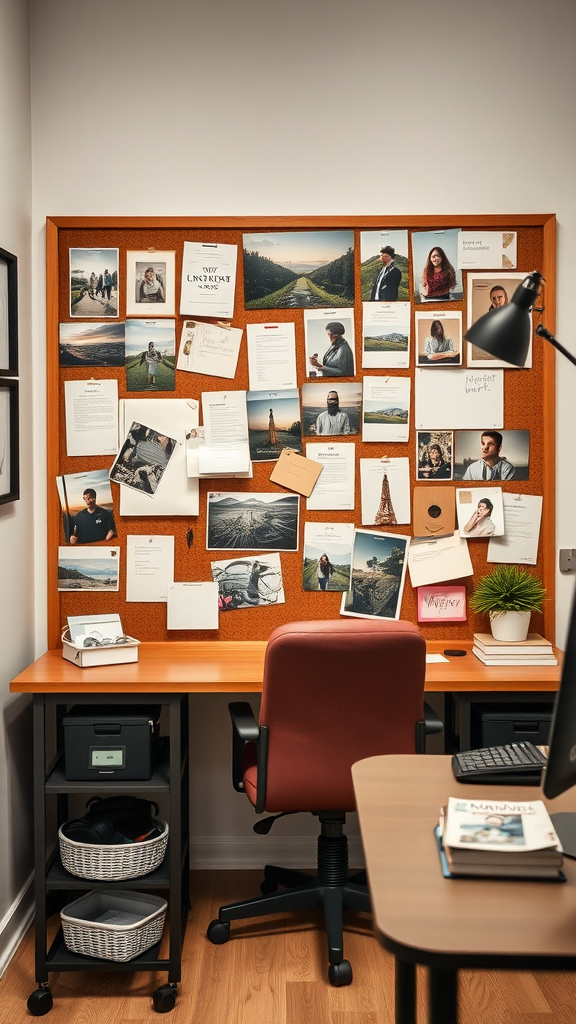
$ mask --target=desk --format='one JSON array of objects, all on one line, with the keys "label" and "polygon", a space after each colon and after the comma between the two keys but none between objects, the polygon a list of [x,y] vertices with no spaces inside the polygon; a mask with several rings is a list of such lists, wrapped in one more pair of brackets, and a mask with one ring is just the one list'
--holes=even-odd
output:
[{"label": "desk", "polygon": [[[425,964],[429,970],[429,1024],[457,1024],[457,970],[461,968],[576,970],[576,862],[565,858],[566,884],[480,879],[443,879],[433,830],[440,806],[452,795],[499,799],[533,799],[541,793],[529,787],[516,787],[457,785],[452,774],[449,756],[421,758],[412,754],[371,757],[354,765],[352,771],[372,901],[375,929],[382,945],[396,956],[396,1024],[415,1024],[415,964]],[[551,811],[576,810],[576,793],[572,791],[548,804]]]},{"label": "desk", "polygon": [[[190,692],[242,693],[261,692],[266,641],[220,641],[206,642],[145,642],[140,645],[138,663],[81,669],[62,658],[60,649],[48,651],[10,682],[11,692],[47,692],[64,693],[84,692],[117,693],[120,685],[123,693],[146,693],[161,688],[174,693]],[[457,644],[467,652],[465,657],[451,658],[448,663],[426,665],[426,692],[553,692],[557,690],[560,677],[560,666],[487,668],[471,653],[472,641]],[[428,653],[440,653],[451,644],[449,640],[427,642]],[[554,651],[560,663],[562,652]]]}]

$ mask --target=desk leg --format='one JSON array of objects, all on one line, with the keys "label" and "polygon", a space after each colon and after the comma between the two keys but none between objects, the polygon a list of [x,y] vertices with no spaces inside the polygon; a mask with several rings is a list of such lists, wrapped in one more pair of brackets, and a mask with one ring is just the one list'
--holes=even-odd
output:
[{"label": "desk leg", "polygon": [[416,1024],[416,968],[414,964],[401,960],[395,957],[395,1024]]},{"label": "desk leg", "polygon": [[458,1024],[457,991],[457,969],[449,969],[430,968],[428,972],[429,996],[429,1024]]}]

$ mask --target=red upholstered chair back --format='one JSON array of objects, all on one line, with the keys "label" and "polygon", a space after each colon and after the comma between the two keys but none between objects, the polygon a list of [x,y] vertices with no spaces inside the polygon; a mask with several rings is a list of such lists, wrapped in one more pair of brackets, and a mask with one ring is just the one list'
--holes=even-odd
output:
[{"label": "red upholstered chair back", "polygon": [[[415,724],[423,718],[423,695],[425,675],[425,640],[416,626],[410,622],[355,619],[290,623],[275,630],[267,646],[260,723],[269,728],[266,809],[272,811],[295,810],[353,810],[355,806],[350,768],[355,761],[372,755],[388,753],[415,753]],[[246,790],[249,796],[255,782],[256,767],[248,769]]]}]

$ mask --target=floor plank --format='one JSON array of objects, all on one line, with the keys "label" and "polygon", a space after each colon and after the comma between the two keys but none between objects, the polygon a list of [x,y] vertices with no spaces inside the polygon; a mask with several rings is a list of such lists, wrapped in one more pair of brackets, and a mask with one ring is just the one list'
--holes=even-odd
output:
[{"label": "floor plank", "polygon": [[[350,987],[334,988],[327,981],[327,949],[319,912],[311,911],[232,923],[230,942],[216,947],[206,939],[206,926],[217,914],[219,905],[258,894],[261,874],[250,871],[227,872],[209,871],[192,873],[193,907],[184,945],[182,977],[176,1007],[165,1019],[172,1024],[394,1024],[394,960],[380,947],[372,935],[369,915],[347,914],[344,952],[353,965],[354,979]],[[576,1019],[576,974],[516,972],[463,972],[460,976],[460,1024],[573,1024]],[[47,1019],[52,1024],[150,1024],[159,1020],[152,1007],[152,991],[166,981],[166,974],[126,973],[63,973],[49,975],[54,1006]],[[25,1001],[35,987],[33,929],[30,930],[0,982],[0,1021],[22,1024],[30,1020]],[[425,970],[418,968],[418,1024],[427,1024]]]}]

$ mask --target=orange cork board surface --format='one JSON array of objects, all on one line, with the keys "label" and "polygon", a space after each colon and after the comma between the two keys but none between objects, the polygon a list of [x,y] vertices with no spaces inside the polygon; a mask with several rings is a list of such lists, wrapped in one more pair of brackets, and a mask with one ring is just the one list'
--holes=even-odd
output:
[{"label": "orange cork board surface", "polygon": [[[391,227],[417,231],[456,226],[471,230],[508,230],[517,232],[517,274],[547,267],[547,314],[553,304],[553,254],[546,250],[545,215],[530,222],[530,217],[393,218],[354,218],[248,219],[225,224],[222,218],[208,220],[110,220],[53,218],[48,247],[48,421],[57,428],[57,442],[49,450],[49,594],[50,646],[54,646],[68,616],[119,611],[125,632],[143,641],[174,640],[266,640],[274,628],[288,621],[335,618],[340,611],[342,593],[302,590],[304,522],[361,523],[360,459],[408,457],[410,464],[410,488],[427,485],[416,479],[416,435],[414,427],[414,312],[426,308],[415,302],[411,280],[411,353],[409,369],[362,370],[362,306],[360,280],[360,231]],[[120,547],[119,592],[57,592],[57,548],[66,542],[54,476],[111,468],[111,456],[69,457],[66,452],[64,382],[72,380],[116,378],[120,399],[150,397],[148,392],[127,391],[125,367],[60,367],[58,361],[58,324],[81,321],[70,316],[69,248],[119,248],[119,321],[126,319],[126,253],[133,251],[174,251],[176,264],[176,353],[185,317],[179,315],[183,241],[227,242],[239,247],[233,325],[244,330],[235,380],[177,371],[175,391],[155,392],[153,401],[175,398],[200,399],[203,391],[249,390],[246,324],[287,321],[295,324],[298,387],[311,380],[307,375],[303,309],[245,310],[242,253],[242,234],[266,227],[271,231],[345,227],[354,231],[356,377],[345,380],[361,383],[364,375],[406,376],[413,379],[408,443],[363,442],[360,435],[334,438],[355,443],[356,503],[355,512],[307,512],[305,497],[300,498],[298,552],[280,552],[285,602],[220,612],[218,631],[167,631],[164,602],[126,602],[126,539],[128,535],[173,535],[175,582],[212,580],[211,562],[255,556],[258,551],[206,551],[207,492],[265,492],[282,490],[269,481],[275,462],[253,463],[253,479],[200,480],[199,516],[120,516],[118,484],[111,484],[118,537],[108,543]],[[503,490],[544,496],[544,508],[553,527],[553,468],[550,464],[550,434],[554,429],[553,386],[549,358],[539,340],[534,343],[532,370],[504,370],[504,430],[530,430],[530,479],[502,483]],[[469,611],[467,622],[422,624],[426,638],[470,639],[474,630],[487,628],[484,620]],[[478,576],[487,570],[487,540],[468,542],[475,576],[454,582],[465,585],[468,597]],[[536,571],[547,581],[553,581],[553,543],[542,528]],[[407,573],[400,616],[417,622],[417,597]],[[463,271],[464,295],[462,302],[450,302],[450,309],[461,311],[463,333],[467,327],[467,274]],[[535,615],[531,627],[553,638],[542,616]],[[388,533],[411,535],[410,524],[382,528]],[[459,486],[458,481],[437,482],[437,486]],[[546,615],[550,619],[553,601],[549,602]]]}]

